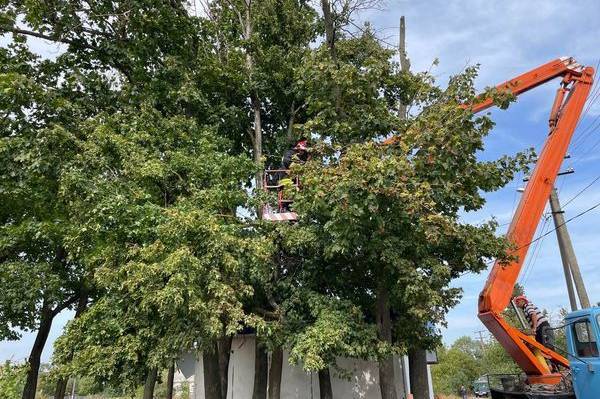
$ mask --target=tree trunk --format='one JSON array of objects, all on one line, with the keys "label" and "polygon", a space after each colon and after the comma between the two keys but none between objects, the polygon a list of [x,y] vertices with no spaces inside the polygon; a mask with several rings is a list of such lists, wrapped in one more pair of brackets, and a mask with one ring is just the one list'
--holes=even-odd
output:
[{"label": "tree trunk", "polygon": [[[336,45],[336,29],[332,7],[329,0],[323,0],[321,1],[325,31],[325,36],[331,59],[338,69],[339,69]],[[341,104],[341,91],[340,86],[335,82],[333,88],[333,93],[335,101],[335,106],[337,117],[342,119],[345,118],[345,113]]]},{"label": "tree trunk", "polygon": [[414,348],[408,352],[409,365],[410,385],[414,399],[429,399],[429,388],[428,373],[426,356],[426,352],[424,349]]},{"label": "tree trunk", "polygon": [[211,348],[207,348],[203,353],[203,360],[205,399],[222,399],[221,382],[219,368],[219,357],[216,343],[214,343]]},{"label": "tree trunk", "polygon": [[[405,17],[401,16],[400,20],[399,41],[399,54],[401,69],[402,72],[409,72],[410,68],[410,62],[407,56],[406,49],[406,39]],[[402,119],[407,119],[407,105],[399,102],[398,107],[398,116]]]},{"label": "tree trunk", "polygon": [[173,360],[168,370],[166,392],[166,399],[173,399],[173,388],[175,368],[175,364]]},{"label": "tree trunk", "polygon": [[271,363],[269,371],[268,390],[268,399],[280,399],[281,385],[282,370],[283,360],[283,352],[282,348],[275,348],[271,355]]},{"label": "tree trunk", "polygon": [[254,383],[253,388],[253,392],[252,399],[266,399],[267,395],[268,369],[268,358],[267,353],[264,346],[257,341],[256,339],[255,356]]},{"label": "tree trunk", "polygon": [[[254,160],[255,164],[260,166],[262,162],[262,132],[261,109],[261,102],[257,92],[253,91],[250,95],[252,109],[254,116],[254,130],[252,139]],[[253,34],[251,1],[244,1],[245,5],[245,9],[242,28],[244,38],[247,42],[251,40]],[[246,50],[246,67],[249,81],[252,82],[254,75],[254,61],[253,56],[248,48]],[[255,180],[256,188],[258,189],[262,188],[262,172],[259,168],[255,175]],[[239,19],[242,19],[241,14]]]},{"label": "tree trunk", "polygon": [[334,19],[331,6],[329,0],[323,0],[321,1],[325,31],[326,41],[332,60],[337,64],[337,56],[335,44],[335,33]]},{"label": "tree trunk", "polygon": [[66,391],[68,380],[69,379],[64,378],[60,378],[57,382],[55,390],[54,399],[64,399]]},{"label": "tree trunk", "polygon": [[37,335],[28,360],[29,369],[27,375],[26,381],[22,396],[22,399],[35,399],[36,390],[42,352],[48,337],[51,328],[54,315],[50,309],[44,304],[41,311],[40,325],[38,329]]},{"label": "tree trunk", "polygon": [[[254,116],[254,136],[253,145],[254,161],[257,166],[262,166],[262,133],[261,110],[261,103],[256,92],[251,96],[251,100]],[[262,179],[263,173],[260,167],[257,171],[255,176],[256,186],[257,189],[261,189],[263,185],[263,181]]]},{"label": "tree trunk", "polygon": [[220,378],[221,392],[221,398],[226,399],[227,395],[228,383],[228,373],[231,350],[232,338],[231,336],[224,336],[217,341],[218,353],[219,374]]},{"label": "tree trunk", "polygon": [[[388,289],[383,282],[380,282],[377,290],[377,298],[376,313],[378,329],[379,339],[387,343],[392,344],[392,335],[390,314],[389,295]],[[397,399],[397,394],[394,383],[394,373],[393,356],[379,360],[379,383],[382,399]]]},{"label": "tree trunk", "polygon": [[319,370],[318,374],[319,382],[320,399],[333,399],[331,380],[330,375],[329,368],[324,368],[326,369]]},{"label": "tree trunk", "polygon": [[154,395],[154,391],[158,373],[158,369],[157,368],[153,368],[148,371],[148,372],[144,387],[143,398],[144,399],[153,399]]},{"label": "tree trunk", "polygon": [[288,144],[292,145],[293,141],[293,128],[295,120],[296,111],[295,107],[295,103],[293,100],[290,107],[290,114],[288,120],[287,134],[286,136]]},{"label": "tree trunk", "polygon": [[[88,303],[89,299],[89,295],[87,289],[82,288],[79,295],[79,298],[74,318],[77,319],[87,308]],[[54,399],[64,399],[66,391],[68,380],[67,378],[59,378],[56,385]],[[72,359],[72,354],[69,354],[68,359],[69,363]]]}]

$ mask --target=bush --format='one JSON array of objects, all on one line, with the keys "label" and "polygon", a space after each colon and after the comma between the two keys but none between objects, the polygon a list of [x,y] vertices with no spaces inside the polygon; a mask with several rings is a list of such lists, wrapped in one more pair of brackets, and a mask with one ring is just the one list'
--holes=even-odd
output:
[{"label": "bush", "polygon": [[27,369],[27,365],[19,365],[6,361],[0,368],[0,397],[4,399],[19,399],[21,398],[26,379]]}]

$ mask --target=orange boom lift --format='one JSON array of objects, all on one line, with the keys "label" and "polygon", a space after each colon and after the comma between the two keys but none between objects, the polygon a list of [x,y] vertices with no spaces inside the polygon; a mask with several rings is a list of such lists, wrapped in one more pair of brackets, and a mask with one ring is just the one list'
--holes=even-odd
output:
[{"label": "orange boom lift", "polygon": [[[593,83],[594,70],[590,67],[583,67],[572,58],[563,57],[550,62],[497,86],[498,90],[506,90],[518,95],[558,77],[562,77],[551,111],[549,121],[549,133],[534,170],[522,196],[507,233],[507,237],[514,246],[510,254],[516,257],[515,261],[508,264],[495,263],[483,289],[479,296],[478,315],[483,323],[526,374],[530,384],[558,384],[562,378],[561,374],[551,372],[546,361],[533,353],[538,351],[551,363],[569,368],[568,360],[554,351],[538,343],[535,339],[512,326],[504,320],[501,313],[509,305],[515,284],[558,173]],[[473,112],[479,112],[493,105],[492,99],[486,99],[472,106]]]}]

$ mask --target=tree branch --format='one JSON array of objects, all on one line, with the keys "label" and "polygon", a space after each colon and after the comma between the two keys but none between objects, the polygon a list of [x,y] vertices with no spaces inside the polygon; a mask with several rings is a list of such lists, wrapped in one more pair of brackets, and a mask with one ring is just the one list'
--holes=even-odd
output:
[{"label": "tree branch", "polygon": [[55,35],[55,36],[46,35],[38,32],[23,29],[16,27],[12,26],[0,25],[0,31],[6,33],[10,32],[20,34],[22,34],[47,40],[71,45],[75,42],[69,39],[61,38]]},{"label": "tree branch", "polygon": [[57,315],[63,310],[69,307],[79,301],[79,296],[78,294],[74,294],[68,299],[64,302],[56,306],[51,312],[51,313],[53,317]]}]

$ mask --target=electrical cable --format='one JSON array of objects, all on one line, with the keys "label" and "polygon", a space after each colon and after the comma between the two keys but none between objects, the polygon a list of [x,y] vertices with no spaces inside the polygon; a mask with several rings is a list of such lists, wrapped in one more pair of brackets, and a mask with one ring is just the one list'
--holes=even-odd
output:
[{"label": "electrical cable", "polygon": [[[579,129],[579,124],[582,122],[589,111],[599,98],[600,94],[600,85],[596,85],[592,90],[589,96],[590,101],[588,101],[585,109],[584,110],[577,123],[575,130]],[[582,132],[581,135],[575,141],[573,144],[576,148],[581,144],[581,140],[583,136]],[[596,64],[596,72],[600,66],[600,58]]]},{"label": "electrical cable", "polygon": [[[583,211],[572,217],[568,219],[564,222],[547,232],[543,234],[523,245],[511,251],[510,253],[513,253],[542,239],[548,235],[555,231],[560,227],[582,216],[599,207],[600,207],[600,202],[597,203]],[[493,259],[486,262],[488,265],[493,263],[497,260]]]},{"label": "electrical cable", "polygon": [[[534,248],[526,266],[525,270],[522,274],[521,283],[525,288],[528,279],[531,273],[531,271],[535,265],[540,254],[542,245],[543,239],[538,241],[534,244]],[[540,236],[543,236],[546,230],[546,227],[549,226],[548,221],[550,216],[546,215],[542,226],[540,230]]]},{"label": "electrical cable", "polygon": [[578,192],[572,197],[563,204],[562,203],[562,207],[563,209],[578,197],[585,191],[589,188],[595,183],[600,180],[600,175],[599,175],[594,179],[593,179],[591,183],[590,183]]}]

